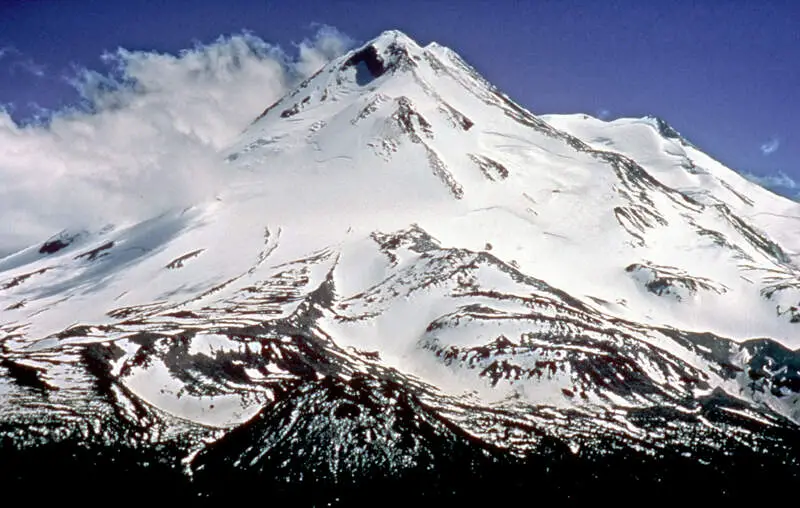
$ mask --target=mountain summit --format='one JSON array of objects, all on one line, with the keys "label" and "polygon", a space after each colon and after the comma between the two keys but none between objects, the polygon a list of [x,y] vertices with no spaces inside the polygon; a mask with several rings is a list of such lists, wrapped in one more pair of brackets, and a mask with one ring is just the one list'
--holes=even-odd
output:
[{"label": "mountain summit", "polygon": [[[157,479],[161,465],[192,494],[247,496],[253,486],[318,499],[364,499],[365,489],[413,480],[419,495],[476,494],[462,483],[466,474],[518,488],[533,480],[543,494],[579,496],[568,485],[627,485],[670,494],[673,485],[658,478],[699,482],[710,496],[734,495],[742,477],[794,475],[800,417],[800,237],[797,233],[800,205],[772,194],[715,161],[658,118],[601,120],[585,115],[535,115],[508,98],[451,50],[434,43],[422,47],[399,31],[390,31],[333,61],[267,109],[222,154],[232,178],[216,200],[133,224],[117,224],[98,231],[65,232],[0,260],[0,438],[9,451],[0,461],[21,486],[36,483],[40,450],[91,457],[82,470]],[[134,465],[121,469],[95,457],[124,456]],[[72,459],[50,461],[53,476]]]}]

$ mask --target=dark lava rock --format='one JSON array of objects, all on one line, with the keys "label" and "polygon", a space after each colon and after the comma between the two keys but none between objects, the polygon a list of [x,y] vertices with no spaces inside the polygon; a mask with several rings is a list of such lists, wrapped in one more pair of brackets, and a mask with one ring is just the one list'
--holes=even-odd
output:
[{"label": "dark lava rock", "polygon": [[358,84],[362,86],[383,75],[387,69],[377,49],[373,46],[367,46],[367,47],[351,56],[344,64],[343,68],[356,67],[356,80]]}]

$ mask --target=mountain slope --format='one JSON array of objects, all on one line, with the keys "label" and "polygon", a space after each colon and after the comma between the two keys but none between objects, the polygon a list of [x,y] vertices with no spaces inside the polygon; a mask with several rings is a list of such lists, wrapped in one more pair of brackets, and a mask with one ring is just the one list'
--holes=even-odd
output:
[{"label": "mountain slope", "polygon": [[[791,226],[799,207],[756,186],[705,155],[659,119],[603,121],[581,116],[535,116],[510,100],[449,49],[433,44],[422,48],[400,32],[391,31],[330,63],[260,115],[224,154],[232,179],[213,202],[167,212],[144,223],[112,225],[100,231],[67,232],[0,260],[0,409],[7,445],[24,450],[40,439],[58,442],[92,434],[109,443],[178,443],[186,469],[201,478],[283,475],[293,484],[311,480],[337,485],[434,469],[452,453],[478,468],[531,465],[555,449],[595,465],[616,454],[681,457],[706,466],[733,452],[789,467],[794,459],[800,385],[799,247]],[[46,430],[30,430],[38,417],[49,422]]]}]

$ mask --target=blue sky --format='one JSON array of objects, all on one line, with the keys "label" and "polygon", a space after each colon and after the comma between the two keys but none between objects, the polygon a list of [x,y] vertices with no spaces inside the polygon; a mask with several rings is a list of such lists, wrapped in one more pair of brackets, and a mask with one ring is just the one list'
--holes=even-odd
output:
[{"label": "blue sky", "polygon": [[504,91],[535,113],[583,112],[611,117],[659,115],[708,153],[741,172],[756,175],[782,193],[795,196],[800,190],[800,140],[796,120],[800,115],[800,2],[773,0],[765,2],[735,0],[651,2],[633,1],[422,1],[385,2],[369,1],[154,1],[1,1],[0,6],[0,100],[17,122],[25,122],[43,109],[57,109],[76,103],[79,94],[71,83],[82,68],[109,71],[100,55],[118,48],[172,53],[247,29],[266,42],[282,46],[290,55],[298,52],[294,44],[314,36],[320,25],[330,25],[356,41],[364,41],[391,27],[403,30],[422,44],[435,40],[454,49]]}]

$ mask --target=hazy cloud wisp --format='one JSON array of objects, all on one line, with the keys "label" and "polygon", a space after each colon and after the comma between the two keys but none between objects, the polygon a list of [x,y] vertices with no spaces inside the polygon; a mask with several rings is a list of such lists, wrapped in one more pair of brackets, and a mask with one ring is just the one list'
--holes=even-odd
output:
[{"label": "hazy cloud wisp", "polygon": [[769,155],[773,153],[779,149],[780,145],[780,140],[777,138],[773,138],[768,141],[760,145],[760,150],[763,155]]},{"label": "hazy cloud wisp", "polygon": [[36,62],[30,58],[16,61],[9,66],[9,71],[13,74],[20,71],[25,72],[37,77],[42,77],[45,75],[46,67],[42,64]]},{"label": "hazy cloud wisp", "polygon": [[292,86],[347,49],[352,41],[332,28],[322,27],[315,38],[298,44],[298,58],[291,59],[284,51],[249,33],[235,35],[173,55],[121,49],[103,57],[113,70],[105,75],[85,70],[72,82],[84,98],[85,108],[56,112],[47,123],[16,124],[6,110],[0,109],[0,211],[0,256],[43,239],[65,228],[94,228],[109,222],[143,219],[171,207],[183,206],[211,197],[219,185],[223,167],[218,153],[266,107],[286,93]]},{"label": "hazy cloud wisp", "polygon": [[[800,183],[788,175],[783,172],[778,172],[773,175],[758,176],[751,173],[744,173],[743,176],[749,180],[761,186],[775,191],[782,194],[796,194],[796,191],[800,189]],[[795,191],[792,193],[788,193],[785,191]]]},{"label": "hazy cloud wisp", "polygon": [[27,73],[37,77],[44,77],[46,70],[46,66],[40,63],[36,62],[33,58],[27,57],[21,53],[18,49],[13,46],[0,47],[0,61],[5,60],[4,65],[4,70],[12,75],[20,72]]}]

